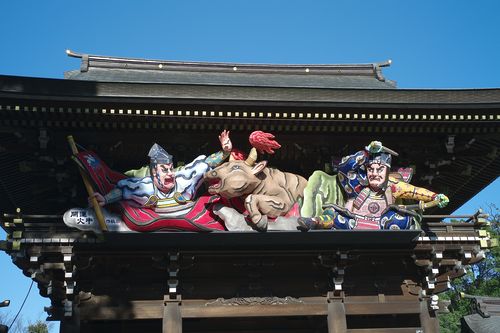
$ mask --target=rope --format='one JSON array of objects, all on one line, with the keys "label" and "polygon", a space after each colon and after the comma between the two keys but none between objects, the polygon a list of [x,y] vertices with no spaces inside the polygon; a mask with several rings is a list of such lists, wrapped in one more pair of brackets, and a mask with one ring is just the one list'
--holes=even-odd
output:
[{"label": "rope", "polygon": [[13,320],[9,326],[9,330],[12,327],[21,311],[22,310],[29,295],[33,285],[34,281],[35,280],[32,280],[30,286],[26,295],[19,310]]}]

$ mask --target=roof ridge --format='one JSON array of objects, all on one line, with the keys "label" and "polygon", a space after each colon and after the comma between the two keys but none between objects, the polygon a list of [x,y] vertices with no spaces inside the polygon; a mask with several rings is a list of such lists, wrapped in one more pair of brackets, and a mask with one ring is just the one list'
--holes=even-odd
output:
[{"label": "roof ridge", "polygon": [[98,68],[133,69],[164,71],[170,70],[185,71],[208,72],[228,72],[261,73],[288,74],[300,74],[345,75],[367,76],[374,77],[378,80],[384,82],[385,80],[382,74],[382,67],[389,67],[393,61],[389,60],[383,62],[360,64],[281,64],[212,62],[186,61],[159,60],[135,58],[118,57],[82,54],[74,52],[70,50],[65,50],[68,56],[82,59],[80,71],[87,72],[91,67]]}]

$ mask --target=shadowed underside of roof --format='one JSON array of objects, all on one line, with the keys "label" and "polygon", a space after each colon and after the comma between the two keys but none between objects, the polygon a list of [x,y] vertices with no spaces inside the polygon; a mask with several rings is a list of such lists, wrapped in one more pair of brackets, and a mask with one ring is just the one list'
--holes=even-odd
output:
[{"label": "shadowed underside of roof", "polygon": [[[86,202],[79,193],[76,170],[68,159],[67,147],[63,144],[68,133],[73,134],[83,146],[90,147],[117,170],[136,168],[142,155],[129,153],[145,151],[155,140],[165,140],[169,149],[177,149],[174,155],[181,162],[217,147],[206,149],[215,132],[224,129],[232,129],[235,144],[246,145],[248,132],[257,129],[279,134],[283,148],[273,156],[272,164],[278,168],[304,175],[323,168],[334,160],[376,138],[402,154],[399,160],[400,166],[415,165],[414,185],[449,194],[452,203],[441,212],[450,213],[498,177],[500,158],[499,151],[500,89],[433,90],[417,89],[378,89],[362,87],[354,81],[388,84],[379,71],[384,65],[267,65],[179,62],[103,57],[70,54],[82,59],[82,68],[66,75],[80,80],[0,76],[0,197],[7,198],[0,203],[0,211],[12,212],[21,205],[25,213],[62,212],[68,207]],[[349,82],[356,87],[333,87],[333,82]]]},{"label": "shadowed underside of roof", "polygon": [[178,84],[213,85],[242,86],[271,87],[337,88],[384,89],[392,89],[397,88],[395,82],[385,79],[382,75],[382,67],[390,66],[390,61],[383,63],[363,64],[325,65],[286,65],[192,62],[151,60],[98,56],[82,54],[78,54],[68,51],[69,56],[81,58],[80,70],[69,71],[65,73],[65,79],[107,82],[154,83]]}]

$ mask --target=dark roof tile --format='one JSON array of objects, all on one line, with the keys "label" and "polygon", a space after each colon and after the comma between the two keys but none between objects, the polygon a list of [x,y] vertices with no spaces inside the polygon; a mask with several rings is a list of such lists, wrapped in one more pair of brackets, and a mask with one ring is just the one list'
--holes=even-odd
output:
[{"label": "dark roof tile", "polygon": [[393,89],[397,86],[394,81],[387,80],[382,76],[381,68],[390,65],[390,61],[385,63],[375,64],[314,65],[285,65],[188,62],[153,60],[82,55],[68,51],[68,55],[82,59],[80,70],[65,72],[65,79],[107,82],[153,83],[201,85],[252,86],[261,87],[328,88]]}]

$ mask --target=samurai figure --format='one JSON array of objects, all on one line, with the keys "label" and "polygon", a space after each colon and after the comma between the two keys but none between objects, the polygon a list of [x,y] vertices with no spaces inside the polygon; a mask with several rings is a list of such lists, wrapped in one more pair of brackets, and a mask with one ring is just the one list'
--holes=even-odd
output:
[{"label": "samurai figure", "polygon": [[196,193],[203,181],[203,174],[219,165],[231,154],[232,146],[228,131],[223,131],[219,136],[222,150],[209,156],[201,155],[196,158],[190,163],[177,169],[173,168],[173,156],[156,143],[152,146],[148,154],[150,159],[149,170],[149,176],[138,178],[137,177],[120,180],[115,188],[105,195],[98,193],[93,194],[100,206],[102,206],[122,200],[129,200],[139,207],[153,208],[156,212],[172,216],[179,216],[188,212],[193,205]]},{"label": "samurai figure", "polygon": [[384,146],[378,141],[373,141],[363,150],[349,156],[344,157],[339,165],[338,178],[347,196],[345,207],[329,204],[323,206],[324,210],[322,215],[310,218],[302,217],[298,220],[300,230],[306,231],[312,229],[408,229],[412,227],[414,212],[403,209],[395,204],[396,199],[412,199],[424,202],[436,201],[440,208],[445,207],[450,200],[443,194],[437,194],[429,190],[411,185],[401,179],[389,176],[392,158],[399,154]]}]

